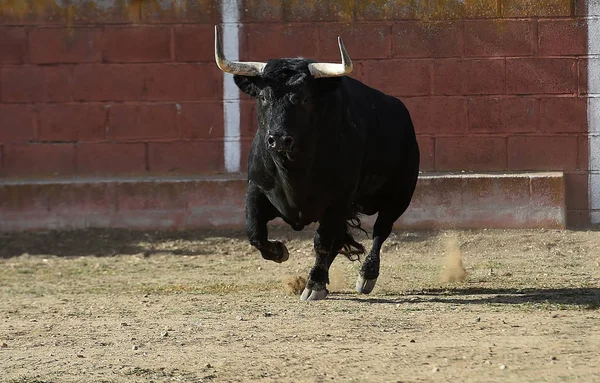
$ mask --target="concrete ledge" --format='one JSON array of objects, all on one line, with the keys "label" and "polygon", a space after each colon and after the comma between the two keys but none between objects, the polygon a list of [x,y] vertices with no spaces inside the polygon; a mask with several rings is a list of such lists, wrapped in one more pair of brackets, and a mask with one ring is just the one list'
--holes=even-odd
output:
[{"label": "concrete ledge", "polygon": [[[136,229],[176,229],[214,227],[242,227],[244,223],[244,200],[247,181],[244,175],[211,177],[180,177],[85,179],[9,180],[0,181],[0,231],[71,229],[94,227],[106,227]],[[483,174],[421,174],[412,204],[403,217],[396,224],[396,228],[566,228],[565,190],[563,173],[547,173]],[[364,221],[367,227],[374,222],[374,217],[365,217]]]}]

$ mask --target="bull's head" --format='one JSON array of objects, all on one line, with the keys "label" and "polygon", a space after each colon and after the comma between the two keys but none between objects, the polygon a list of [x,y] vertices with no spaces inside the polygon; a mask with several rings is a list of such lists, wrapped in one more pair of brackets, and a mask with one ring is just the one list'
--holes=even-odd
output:
[{"label": "bull's head", "polygon": [[281,153],[292,159],[293,153],[310,151],[315,142],[309,138],[317,133],[318,120],[330,111],[331,92],[335,91],[342,77],[350,73],[353,68],[352,62],[343,44],[342,39],[338,36],[338,42],[342,63],[321,63],[305,59],[276,59],[265,62],[245,62],[229,61],[224,57],[222,43],[216,26],[215,29],[215,58],[218,66],[222,71],[233,74],[236,85],[244,92],[257,99],[259,124],[260,133],[268,150],[274,153]]}]

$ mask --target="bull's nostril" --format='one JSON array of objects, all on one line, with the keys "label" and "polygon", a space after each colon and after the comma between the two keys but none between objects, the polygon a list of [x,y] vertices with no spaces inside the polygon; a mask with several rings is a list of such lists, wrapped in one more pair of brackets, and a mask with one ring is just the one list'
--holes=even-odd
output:
[{"label": "bull's nostril", "polygon": [[274,148],[276,145],[276,141],[274,137],[272,136],[268,136],[267,138],[267,142],[268,146]]},{"label": "bull's nostril", "polygon": [[283,144],[285,148],[290,149],[292,147],[293,143],[293,138],[289,136],[285,136],[283,140]]}]

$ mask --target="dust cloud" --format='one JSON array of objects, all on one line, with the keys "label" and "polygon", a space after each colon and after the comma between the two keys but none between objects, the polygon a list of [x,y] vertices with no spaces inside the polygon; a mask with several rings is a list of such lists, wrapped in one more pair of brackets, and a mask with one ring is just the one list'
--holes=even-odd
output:
[{"label": "dust cloud", "polygon": [[441,283],[461,282],[466,279],[467,273],[463,265],[462,254],[456,235],[453,235],[446,239],[444,245],[445,245],[446,253],[445,263],[442,270],[441,277]]}]

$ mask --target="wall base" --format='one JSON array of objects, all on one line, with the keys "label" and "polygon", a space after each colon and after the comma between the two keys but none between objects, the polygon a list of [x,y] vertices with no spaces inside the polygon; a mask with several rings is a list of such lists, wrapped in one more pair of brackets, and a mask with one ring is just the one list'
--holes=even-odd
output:
[{"label": "wall base", "polygon": [[[107,178],[32,180],[5,180],[0,183],[0,231],[71,229],[102,227],[137,229],[175,229],[221,227],[244,227],[244,199],[247,182],[244,175],[225,175],[216,177]],[[566,228],[565,187],[563,174],[558,172],[539,173],[489,174],[421,174],[410,208],[396,224],[396,228],[429,229],[454,228]],[[364,217],[365,226],[371,226],[375,217]]]}]

